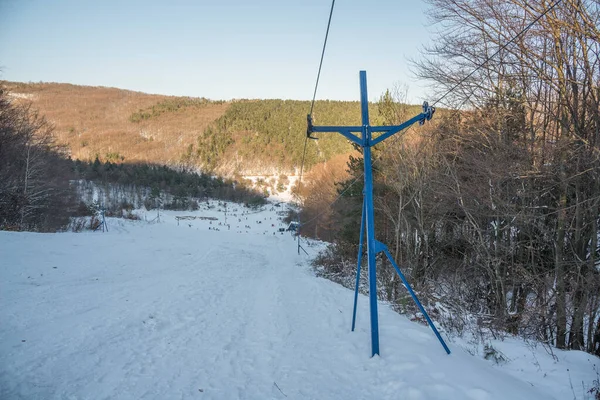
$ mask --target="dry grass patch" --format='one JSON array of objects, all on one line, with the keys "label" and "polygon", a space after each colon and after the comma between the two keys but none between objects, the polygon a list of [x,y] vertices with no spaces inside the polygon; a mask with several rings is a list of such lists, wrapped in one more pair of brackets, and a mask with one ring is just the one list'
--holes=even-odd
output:
[{"label": "dry grass patch", "polygon": [[179,163],[182,155],[189,144],[196,143],[198,137],[206,127],[225,113],[229,104],[220,102],[211,102],[199,107],[186,107],[135,123],[130,120],[131,115],[142,110],[149,109],[162,102],[184,99],[170,96],[154,95],[113,88],[80,86],[68,84],[46,83],[31,84],[7,82],[1,82],[11,93],[11,97],[18,102],[29,102],[55,126],[54,134],[58,142],[68,146],[74,159],[92,160],[98,157],[102,160],[117,162],[145,162],[175,165]]}]

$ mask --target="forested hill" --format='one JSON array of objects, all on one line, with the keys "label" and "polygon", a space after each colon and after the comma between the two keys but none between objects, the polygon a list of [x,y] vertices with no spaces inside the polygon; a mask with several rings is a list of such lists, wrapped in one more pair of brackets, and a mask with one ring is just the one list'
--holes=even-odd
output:
[{"label": "forested hill", "polygon": [[[310,107],[309,101],[257,100],[255,101],[239,101],[232,103],[223,116],[206,128],[196,144],[188,147],[185,159],[194,164],[204,165],[210,169],[216,169],[226,173],[249,172],[256,174],[268,173],[270,168],[274,167],[289,171],[301,165],[306,128],[306,115]],[[360,118],[359,102],[320,102],[315,106],[319,124],[359,124]],[[349,153],[352,148],[340,135],[330,134],[320,134],[315,146],[307,146],[306,164],[310,166],[320,161],[326,161],[336,154]]]},{"label": "forested hill", "polygon": [[[203,98],[178,97],[147,94],[112,88],[79,86],[69,84],[0,82],[9,92],[14,101],[27,102],[54,126],[54,134],[59,143],[68,146],[72,158],[91,162],[96,159],[119,163],[140,162],[178,166],[198,167],[221,174],[260,174],[278,171],[291,172],[300,165],[306,129],[306,115],[310,106],[308,101],[256,100],[214,101]],[[359,102],[319,101],[314,106],[315,124],[356,125],[360,120]],[[308,166],[328,160],[333,156],[350,152],[352,148],[342,136],[334,134],[322,134],[315,145],[308,146],[306,160]],[[377,108],[373,108],[371,117],[373,124],[383,121]],[[418,114],[419,108],[414,106],[414,112]]]},{"label": "forested hill", "polygon": [[[196,145],[189,145],[184,156],[185,161],[195,165],[200,165],[229,174],[248,172],[260,174],[273,172],[268,169],[274,167],[288,171],[292,171],[301,165],[306,129],[306,115],[310,107],[309,101],[277,100],[261,100],[245,101],[232,102],[224,114],[204,130]],[[315,104],[313,116],[315,125],[360,125],[360,102],[319,101]],[[318,163],[330,160],[333,156],[352,152],[352,147],[343,136],[333,133],[318,134],[314,145],[307,146],[305,166],[311,167]],[[372,123],[383,123],[383,118],[377,106],[373,112]],[[421,109],[415,105],[410,112],[418,113]]]}]

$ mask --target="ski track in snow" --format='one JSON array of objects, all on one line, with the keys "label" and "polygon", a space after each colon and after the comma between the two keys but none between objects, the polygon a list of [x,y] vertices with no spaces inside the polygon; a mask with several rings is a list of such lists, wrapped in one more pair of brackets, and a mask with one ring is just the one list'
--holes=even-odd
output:
[{"label": "ski track in snow", "polygon": [[[171,218],[169,222],[155,225],[109,220],[109,233],[43,234],[0,232],[0,399],[435,399],[553,399],[574,398],[564,374],[565,365],[555,367],[557,379],[538,377],[534,384],[518,378],[518,369],[508,371],[468,354],[451,342],[452,355],[447,356],[428,327],[413,323],[380,305],[381,357],[370,358],[370,340],[367,297],[360,297],[356,332],[350,332],[353,292],[333,283],[313,276],[304,257],[296,255],[296,244],[289,236],[207,231],[206,221],[194,221],[194,227],[176,226]],[[581,379],[594,379],[591,369],[588,375],[581,371]],[[570,374],[578,374],[574,360]]]}]

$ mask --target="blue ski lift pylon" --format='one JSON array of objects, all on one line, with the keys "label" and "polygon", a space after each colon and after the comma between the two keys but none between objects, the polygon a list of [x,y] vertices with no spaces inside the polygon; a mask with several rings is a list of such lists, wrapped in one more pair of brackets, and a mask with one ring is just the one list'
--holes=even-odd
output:
[{"label": "blue ski lift pylon", "polygon": [[[366,239],[369,285],[369,292],[372,356],[379,354],[379,340],[377,298],[376,265],[376,254],[383,252],[393,266],[421,312],[446,352],[450,355],[450,350],[446,344],[406,279],[393,259],[386,246],[375,239],[373,192],[373,181],[371,147],[418,122],[422,125],[433,117],[435,108],[424,102],[422,113],[397,126],[371,126],[369,121],[366,70],[359,72],[360,80],[362,126],[314,126],[311,115],[307,115],[307,137],[312,139],[312,132],[331,132],[340,133],[349,140],[363,148],[364,172],[364,182],[363,203],[357,271],[352,323],[352,332],[355,327],[356,313],[363,241],[366,227]],[[373,139],[373,133],[381,133]],[[360,137],[355,134],[360,133]]]},{"label": "blue ski lift pylon", "polygon": [[290,222],[286,230],[287,231],[297,232],[300,226],[300,225],[297,221],[294,221]]}]

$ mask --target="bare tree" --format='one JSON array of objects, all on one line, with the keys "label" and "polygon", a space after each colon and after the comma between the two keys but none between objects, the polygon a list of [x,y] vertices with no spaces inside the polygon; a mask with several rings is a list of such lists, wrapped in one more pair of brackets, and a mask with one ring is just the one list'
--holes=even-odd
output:
[{"label": "bare tree", "polygon": [[[596,0],[566,0],[561,2],[509,0],[430,0],[433,22],[439,29],[436,43],[425,50],[425,58],[415,63],[419,76],[429,80],[440,95],[454,89],[444,100],[449,105],[468,105],[472,110],[464,116],[471,122],[458,131],[456,137],[471,143],[462,143],[457,164],[449,165],[455,185],[453,197],[458,199],[464,214],[479,239],[476,248],[486,250],[475,258],[495,271],[494,288],[500,313],[509,295],[512,308],[530,296],[540,299],[550,331],[545,333],[558,348],[592,349],[593,326],[598,316],[598,305],[593,293],[598,291],[598,201],[600,194],[598,185],[600,130],[600,57],[600,3]],[[486,186],[485,182],[459,172],[478,155],[473,150],[488,152],[489,161],[470,168],[471,172],[482,170],[489,181],[491,209],[481,209],[482,197],[472,192],[466,198],[462,194],[475,186]],[[521,153],[514,169],[508,163],[505,173],[495,170],[490,162],[498,153],[510,160],[510,153]],[[543,15],[528,31],[529,23]],[[501,243],[508,252],[497,252]],[[526,315],[523,309],[516,320]],[[583,331],[587,319],[587,336]]]},{"label": "bare tree", "polygon": [[69,221],[67,215],[74,204],[73,193],[69,186],[69,175],[68,162],[60,148],[54,142],[52,135],[52,128],[44,118],[40,117],[26,105],[13,104],[5,90],[0,89],[0,228],[5,229],[32,230],[55,230]]}]

